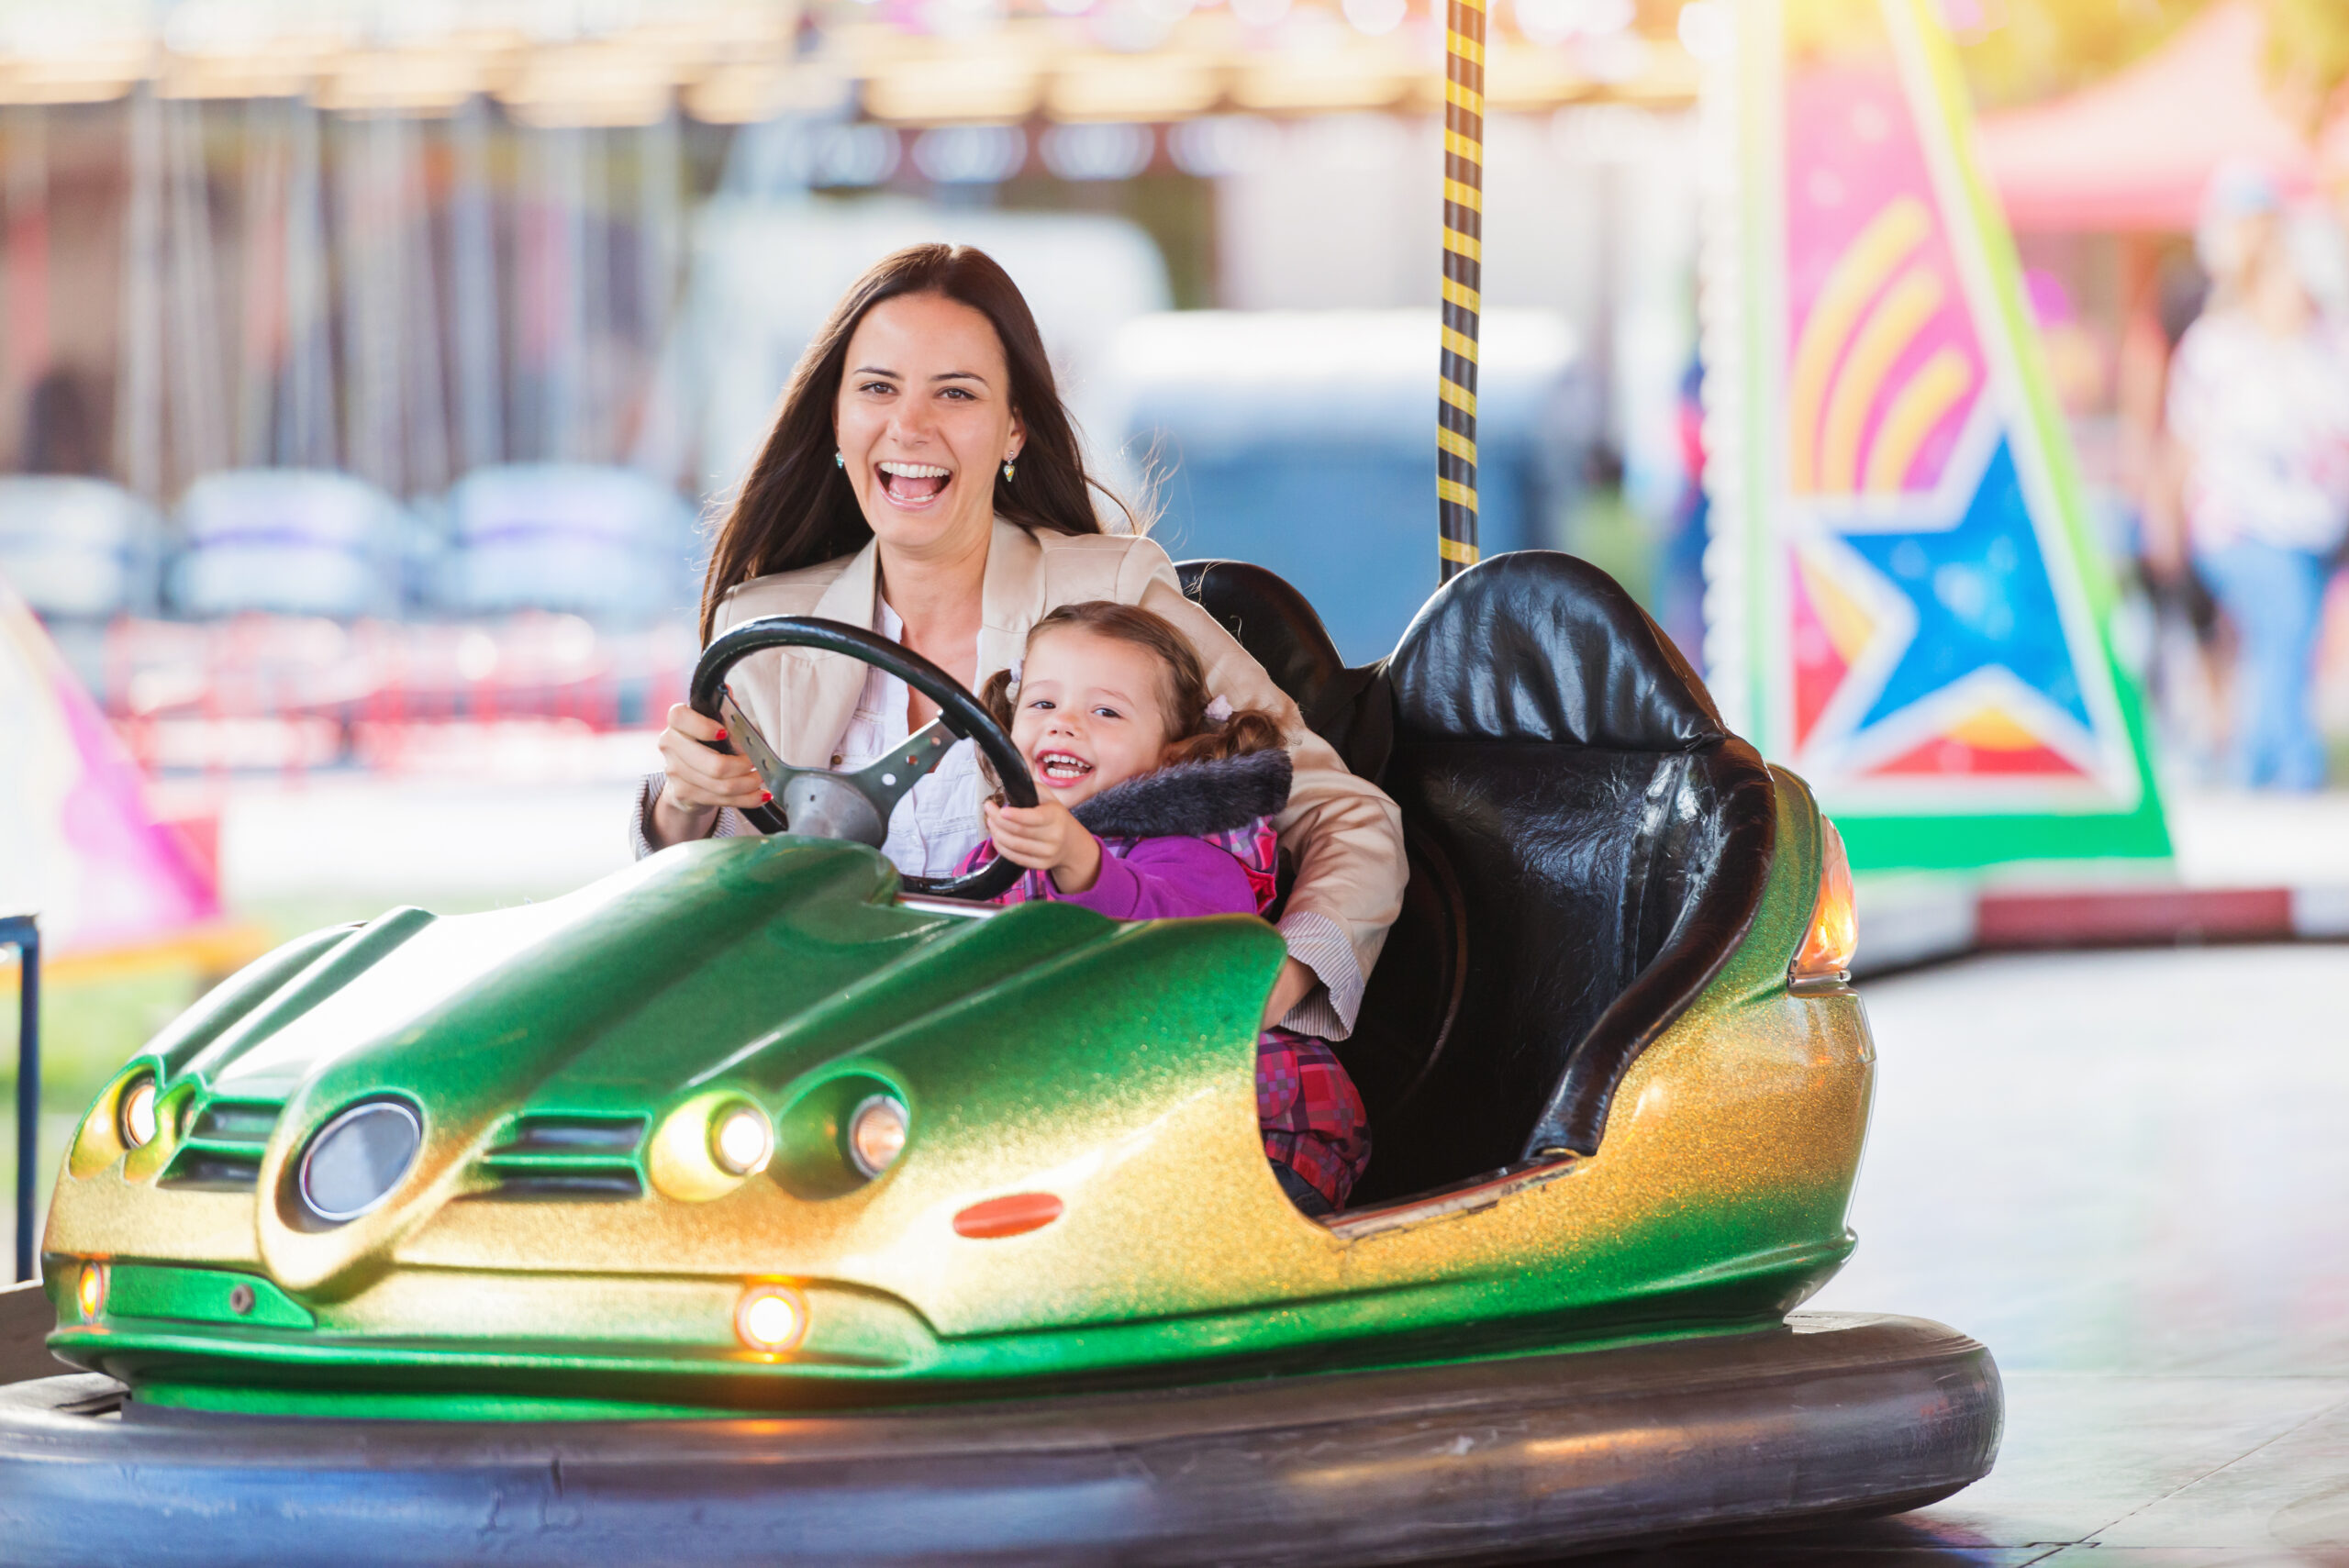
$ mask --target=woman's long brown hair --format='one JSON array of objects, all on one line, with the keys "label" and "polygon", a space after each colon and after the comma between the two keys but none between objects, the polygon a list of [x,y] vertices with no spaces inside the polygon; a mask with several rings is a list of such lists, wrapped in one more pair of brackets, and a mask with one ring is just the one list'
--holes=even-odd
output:
[{"label": "woman's long brown hair", "polygon": [[833,412],[851,339],[865,316],[880,302],[901,295],[936,294],[979,310],[993,323],[1008,367],[1010,404],[1026,428],[1014,484],[994,477],[994,512],[1029,529],[1079,534],[1102,532],[1091,495],[1097,490],[1135,523],[1132,511],[1086,473],[1075,430],[1056,388],[1052,369],[1030,310],[1009,275],[985,253],[970,247],[931,243],[903,248],[877,262],[848,291],[800,358],[785,390],[771,431],[717,529],[702,597],[699,632],[706,644],[712,635],[718,605],[727,591],[755,577],[804,567],[854,552],[873,537],[849,479],[834,462]]}]

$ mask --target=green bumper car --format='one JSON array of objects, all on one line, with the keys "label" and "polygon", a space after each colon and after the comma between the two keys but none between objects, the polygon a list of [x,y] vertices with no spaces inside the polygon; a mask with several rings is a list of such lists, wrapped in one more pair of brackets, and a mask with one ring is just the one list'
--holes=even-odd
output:
[{"label": "green bumper car", "polygon": [[[1412,864],[1408,894],[1343,1057],[1370,1106],[1376,1154],[1349,1209],[1317,1221],[1291,1206],[1264,1159],[1253,1106],[1254,1023],[1284,952],[1276,932],[1245,917],[1119,925],[1072,906],[958,903],[988,885],[908,886],[864,839],[946,737],[886,780],[784,770],[753,743],[794,831],[680,846],[557,901],[456,918],[407,909],[295,941],[220,986],[122,1070],[91,1109],[65,1161],[42,1249],[55,1354],[88,1372],[0,1387],[0,1511],[16,1562],[1374,1562],[1521,1554],[1914,1506],[1986,1473],[1998,1440],[1999,1384],[1984,1348],[1936,1324],[1796,1313],[1851,1251],[1845,1213],[1867,1126],[1874,1048],[1847,964],[1853,916],[1839,840],[1803,784],[1727,732],[1695,676],[1612,582],[1570,557],[1497,556],[1440,590],[1382,665],[1343,668],[1304,601],[1267,573],[1226,562],[1186,567],[1186,583],[1298,700],[1309,722],[1401,804]],[[852,628],[785,620],[737,628],[705,655],[696,699],[718,712],[728,668],[760,646],[811,643],[897,669],[1025,788],[1010,742],[944,674]]]}]

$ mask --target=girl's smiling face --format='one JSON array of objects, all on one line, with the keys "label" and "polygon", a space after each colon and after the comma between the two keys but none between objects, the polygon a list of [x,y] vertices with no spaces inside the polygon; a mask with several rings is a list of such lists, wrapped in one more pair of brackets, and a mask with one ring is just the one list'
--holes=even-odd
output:
[{"label": "girl's smiling face", "polygon": [[1042,796],[1071,807],[1116,784],[1159,768],[1171,740],[1164,713],[1166,681],[1155,656],[1140,646],[1074,627],[1064,627],[1032,639],[1028,645],[1014,714],[1012,739],[1028,762]]}]

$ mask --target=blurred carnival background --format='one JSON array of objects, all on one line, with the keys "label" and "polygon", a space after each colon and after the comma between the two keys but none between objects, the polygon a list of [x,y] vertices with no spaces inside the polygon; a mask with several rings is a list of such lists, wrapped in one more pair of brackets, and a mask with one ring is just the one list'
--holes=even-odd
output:
[{"label": "blurred carnival background", "polygon": [[[38,911],[50,953],[53,1114],[76,1115],[100,1075],[207,981],[290,931],[413,900],[452,910],[562,892],[625,862],[624,799],[691,667],[704,523],[740,472],[799,349],[844,285],[884,250],[919,239],[970,241],[1004,261],[1033,303],[1100,470],[1154,506],[1171,553],[1261,561],[1306,590],[1351,661],[1377,659],[1431,587],[1444,13],[1418,0],[0,0],[0,912]],[[1937,54],[1922,64],[1878,0],[1496,0],[1486,49],[1481,547],[1569,549],[1620,577],[1709,677],[1734,719],[1813,778],[1851,834],[1882,962],[1965,947],[2016,914],[2000,888],[2231,889],[2290,930],[2349,913],[2349,821],[2325,789],[2349,778],[2349,590],[2334,569],[2349,518],[2349,13],[2333,0],[1918,0]],[[1892,713],[1941,621],[1974,664]],[[1969,529],[2011,453],[2021,533]],[[1959,506],[1899,536],[1902,505]]]}]

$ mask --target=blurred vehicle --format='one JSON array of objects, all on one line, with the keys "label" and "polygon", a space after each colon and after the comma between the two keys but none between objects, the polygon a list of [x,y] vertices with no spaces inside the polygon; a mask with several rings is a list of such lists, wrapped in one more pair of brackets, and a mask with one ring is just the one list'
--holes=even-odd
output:
[{"label": "blurred vehicle", "polygon": [[217,473],[197,480],[187,491],[177,514],[182,544],[167,573],[170,604],[179,615],[196,618],[257,612],[340,618],[396,615],[402,607],[403,553],[412,528],[407,512],[381,490],[350,475],[327,471],[256,469]]},{"label": "blurred vehicle", "polygon": [[121,487],[99,479],[58,475],[0,476],[0,574],[30,608],[47,619],[103,619],[122,614],[151,613],[157,595],[161,521],[151,507]]},{"label": "blurred vehicle", "polygon": [[[1435,561],[1426,548],[1427,515],[1434,496],[1432,374],[1440,345],[1434,311],[1163,313],[1130,321],[1116,337],[1108,358],[1130,461],[1152,460],[1161,474],[1159,536],[1174,554],[1244,560],[1275,570],[1325,609],[1331,636],[1348,660],[1365,661],[1391,648],[1434,584]],[[1550,518],[1562,509],[1594,428],[1574,333],[1563,317],[1545,311],[1495,310],[1485,314],[1478,406],[1479,544],[1486,556],[1551,543]]]},{"label": "blurred vehicle", "polygon": [[469,616],[540,610],[573,613],[602,620],[640,621],[695,600],[698,584],[696,520],[691,506],[674,491],[634,469],[578,464],[521,464],[482,469],[459,482],[446,495],[444,551],[431,568],[430,604],[444,614]]},{"label": "blurred vehicle", "polygon": [[74,475],[0,475],[0,579],[45,623],[48,635],[83,685],[94,690],[104,689],[106,628],[125,617],[154,614],[159,595],[162,542],[161,520],[151,507],[128,491],[106,481]]}]

